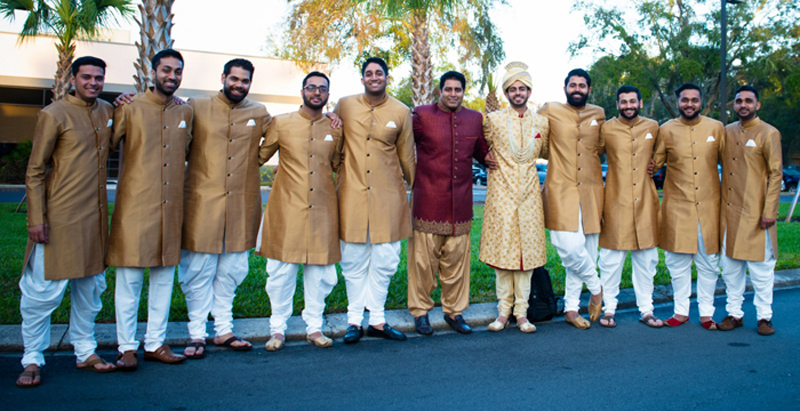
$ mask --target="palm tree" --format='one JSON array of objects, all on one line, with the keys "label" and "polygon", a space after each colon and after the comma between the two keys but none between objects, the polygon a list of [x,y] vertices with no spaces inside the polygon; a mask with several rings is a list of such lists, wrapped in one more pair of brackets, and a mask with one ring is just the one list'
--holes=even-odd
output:
[{"label": "palm tree", "polygon": [[158,51],[173,47],[173,41],[171,37],[172,19],[174,15],[171,10],[175,0],[142,0],[138,7],[141,15],[140,19],[135,19],[140,26],[140,41],[136,43],[139,56],[134,65],[136,72],[134,76],[135,86],[138,92],[142,93],[154,85],[150,68],[152,58]]},{"label": "palm tree", "polygon": [[55,46],[58,52],[58,60],[53,89],[53,102],[62,99],[68,92],[70,86],[69,82],[70,70],[76,47],[76,42],[79,37],[93,38],[98,35],[99,29],[111,22],[117,22],[120,18],[126,19],[133,13],[130,0],[56,0],[52,1],[42,0],[0,0],[0,14],[10,20],[14,19],[16,11],[29,12],[19,37],[20,42],[41,34],[53,34],[58,39]]}]

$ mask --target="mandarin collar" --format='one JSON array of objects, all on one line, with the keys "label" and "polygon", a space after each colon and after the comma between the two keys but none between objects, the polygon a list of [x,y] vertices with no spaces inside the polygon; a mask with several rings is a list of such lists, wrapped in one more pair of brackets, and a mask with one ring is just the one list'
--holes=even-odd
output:
[{"label": "mandarin collar", "polygon": [[371,104],[369,100],[366,95],[367,94],[362,94],[361,97],[362,102],[366,105],[371,107],[375,107],[380,106],[384,104],[388,101],[388,93],[386,93],[381,101],[376,104]]},{"label": "mandarin collar", "polygon": [[242,100],[237,103],[233,103],[233,102],[229,100],[222,90],[220,90],[216,96],[220,101],[229,106],[238,108],[239,107],[240,107],[245,103],[247,99],[243,98]]},{"label": "mandarin collar", "polygon": [[747,130],[754,127],[758,126],[761,122],[761,118],[757,116],[749,122],[743,125],[741,121],[741,120],[737,122],[740,129],[743,130]]},{"label": "mandarin collar", "polygon": [[509,105],[509,106],[505,108],[506,111],[509,116],[516,118],[525,118],[530,116],[532,110],[529,108],[531,107],[527,107],[526,111],[521,115]]},{"label": "mandarin collar", "polygon": [[462,110],[463,106],[464,105],[459,105],[459,107],[454,111],[451,110],[446,107],[442,104],[441,100],[438,100],[436,104],[439,110],[445,113],[449,114],[454,113],[458,113]]},{"label": "mandarin collar", "polygon": [[298,110],[299,115],[305,119],[311,121],[311,122],[315,122],[319,120],[324,116],[321,112],[318,116],[312,118],[308,113],[303,110],[302,109],[302,105]]},{"label": "mandarin collar", "polygon": [[617,117],[620,122],[626,126],[633,128],[643,122],[644,120],[640,115],[636,115],[638,116],[632,120],[630,120],[620,115]]},{"label": "mandarin collar", "polygon": [[71,94],[67,94],[65,97],[65,101],[72,104],[77,106],[82,107],[93,109],[97,106],[97,102],[96,99],[93,103],[89,103]]},{"label": "mandarin collar", "polygon": [[682,124],[689,126],[694,126],[698,124],[699,124],[702,119],[703,115],[698,115],[695,119],[691,120],[686,120],[683,116],[679,116],[678,119]]},{"label": "mandarin collar", "polygon": [[168,107],[175,105],[174,98],[168,98],[166,102],[167,103],[162,102],[159,97],[155,95],[151,88],[149,88],[145,93],[145,97],[150,101],[155,104],[163,106]]}]

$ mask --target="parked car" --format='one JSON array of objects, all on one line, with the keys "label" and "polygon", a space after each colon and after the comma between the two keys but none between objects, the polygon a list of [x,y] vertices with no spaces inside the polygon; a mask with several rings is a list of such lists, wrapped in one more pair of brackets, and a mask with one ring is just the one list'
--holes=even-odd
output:
[{"label": "parked car", "polygon": [[473,163],[472,168],[472,177],[474,185],[487,185],[487,175],[485,170],[478,164]]},{"label": "parked car", "polygon": [[663,187],[666,175],[666,166],[665,164],[662,168],[655,173],[654,173],[652,177],[654,182],[657,189],[663,189]]},{"label": "parked car", "polygon": [[792,191],[797,190],[798,186],[798,182],[800,181],[800,171],[795,169],[783,168],[783,185],[786,191]]},{"label": "parked car", "polygon": [[540,184],[544,184],[544,182],[546,178],[547,168],[547,164],[539,164],[537,163],[536,165],[538,177],[540,182]]}]

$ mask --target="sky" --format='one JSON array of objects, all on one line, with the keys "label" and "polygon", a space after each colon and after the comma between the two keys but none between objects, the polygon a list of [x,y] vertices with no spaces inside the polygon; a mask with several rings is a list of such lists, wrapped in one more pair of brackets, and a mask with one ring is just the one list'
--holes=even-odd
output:
[{"label": "sky", "polygon": [[[507,0],[507,5],[501,5],[492,11],[492,17],[504,42],[507,60],[496,69],[496,77],[501,80],[507,63],[513,61],[522,61],[526,63],[533,78],[533,87],[531,101],[540,104],[549,101],[564,101],[563,80],[567,72],[573,68],[588,66],[592,61],[591,56],[586,55],[570,58],[567,47],[583,31],[583,15],[569,12],[573,2],[569,0]],[[287,0],[228,0],[223,4],[215,0],[177,0],[173,5],[174,23],[172,33],[176,48],[220,52],[244,56],[266,56],[267,37],[272,33],[279,37],[282,23],[288,16],[289,9]],[[332,68],[331,85],[331,102],[343,96],[363,92],[359,72],[347,63]],[[16,22],[0,21],[0,30],[17,30],[25,15],[18,14]],[[138,26],[132,21],[119,28],[131,30],[132,41],[138,39]],[[393,73],[398,80],[409,72],[409,67],[401,68]],[[230,34],[221,34],[225,30],[231,30]]]}]

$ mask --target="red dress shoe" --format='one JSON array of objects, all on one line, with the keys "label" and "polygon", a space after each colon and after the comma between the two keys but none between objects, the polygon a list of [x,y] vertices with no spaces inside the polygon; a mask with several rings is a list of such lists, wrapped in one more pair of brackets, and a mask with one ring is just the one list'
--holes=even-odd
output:
[{"label": "red dress shoe", "polygon": [[683,321],[679,320],[674,317],[672,317],[662,323],[668,327],[676,327],[684,324],[688,322],[688,317],[687,319]]}]

